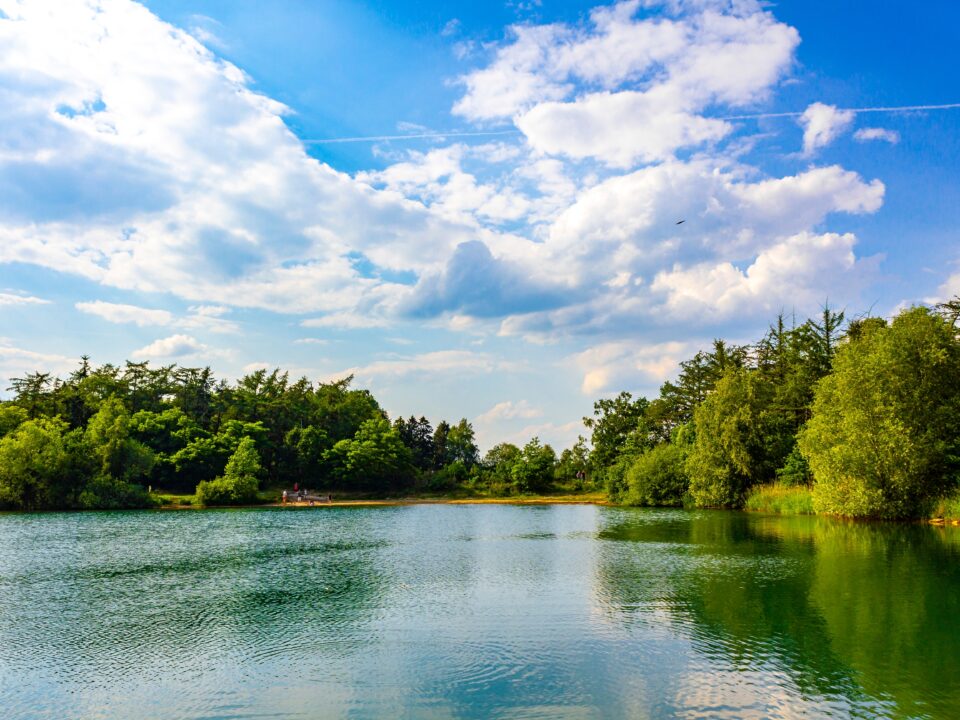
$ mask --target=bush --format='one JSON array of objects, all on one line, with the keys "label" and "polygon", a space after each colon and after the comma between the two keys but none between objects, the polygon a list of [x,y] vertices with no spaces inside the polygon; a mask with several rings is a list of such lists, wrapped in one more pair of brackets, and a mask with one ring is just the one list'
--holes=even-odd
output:
[{"label": "bush", "polygon": [[115,479],[108,476],[100,476],[88,482],[79,496],[78,503],[81,508],[90,510],[99,509],[114,509],[147,508],[155,506],[158,502],[147,493],[146,489],[141,486]]},{"label": "bush", "polygon": [[656,446],[638,457],[628,469],[625,476],[626,490],[623,504],[634,505],[663,506],[681,506],[689,485],[689,480],[684,469],[685,455],[684,449],[672,443],[665,443]]},{"label": "bush", "polygon": [[199,504],[204,505],[237,505],[253,503],[258,499],[257,493],[258,485],[256,478],[251,476],[243,476],[239,477],[222,477],[200,482],[196,490],[196,497]]}]

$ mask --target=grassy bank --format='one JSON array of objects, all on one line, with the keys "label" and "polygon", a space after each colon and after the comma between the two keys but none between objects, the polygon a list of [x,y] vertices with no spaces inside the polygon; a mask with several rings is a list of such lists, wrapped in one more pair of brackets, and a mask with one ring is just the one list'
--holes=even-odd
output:
[{"label": "grassy bank", "polygon": [[960,524],[960,494],[956,494],[942,499],[937,502],[930,516],[931,521],[939,523]]},{"label": "grassy bank", "polygon": [[[562,504],[607,504],[606,494],[602,492],[587,492],[571,493],[559,492],[555,494],[496,496],[450,494],[445,495],[433,494],[415,494],[396,497],[377,497],[359,494],[337,493],[333,492],[333,502],[311,504],[307,502],[299,502],[289,499],[285,506],[290,507],[369,506],[404,505],[413,504],[506,504],[529,505]],[[166,493],[161,491],[153,494],[162,509],[197,509],[202,508],[193,494]],[[282,489],[271,488],[258,491],[258,501],[248,506],[266,505],[277,506],[284,505],[281,501]]]},{"label": "grassy bank", "polygon": [[752,489],[746,499],[744,509],[751,511],[771,513],[799,515],[804,514],[814,514],[811,491],[809,487],[803,486],[787,486],[779,484],[769,484],[758,486]]}]

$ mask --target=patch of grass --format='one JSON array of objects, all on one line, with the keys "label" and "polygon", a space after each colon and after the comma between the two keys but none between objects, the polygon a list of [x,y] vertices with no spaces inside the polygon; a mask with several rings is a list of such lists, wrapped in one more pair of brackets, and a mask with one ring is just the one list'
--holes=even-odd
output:
[{"label": "patch of grass", "polygon": [[960,519],[960,493],[955,493],[937,501],[930,515],[931,519],[939,519],[955,521]]},{"label": "patch of grass", "polygon": [[747,497],[744,506],[746,510],[761,512],[794,515],[814,514],[811,489],[806,486],[790,486],[774,483],[753,488]]},{"label": "patch of grass", "polygon": [[153,491],[152,496],[157,499],[161,507],[176,507],[193,506],[196,501],[194,494],[167,493],[160,491]]}]

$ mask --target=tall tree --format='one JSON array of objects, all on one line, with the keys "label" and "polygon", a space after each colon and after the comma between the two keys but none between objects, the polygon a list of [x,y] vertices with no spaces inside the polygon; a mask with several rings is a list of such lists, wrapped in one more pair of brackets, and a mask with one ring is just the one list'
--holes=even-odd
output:
[{"label": "tall tree", "polygon": [[843,346],[834,361],[834,372],[818,383],[812,418],[798,440],[815,478],[814,505],[818,511],[845,515],[895,518],[921,516],[933,499],[956,488],[960,477],[960,346],[951,323],[926,308],[913,308],[898,315],[889,327],[876,324],[861,329],[857,339]]}]

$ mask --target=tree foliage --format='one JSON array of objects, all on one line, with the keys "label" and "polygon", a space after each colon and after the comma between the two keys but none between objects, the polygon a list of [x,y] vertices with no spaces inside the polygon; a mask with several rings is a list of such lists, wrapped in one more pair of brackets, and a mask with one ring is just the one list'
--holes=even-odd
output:
[{"label": "tree foliage", "polygon": [[841,349],[836,358],[833,372],[818,384],[812,418],[800,437],[800,447],[815,477],[814,502],[817,511],[852,516],[897,518],[921,515],[931,501],[957,484],[960,465],[960,348],[951,323],[924,308],[914,308],[900,314],[889,327],[875,324]]}]

